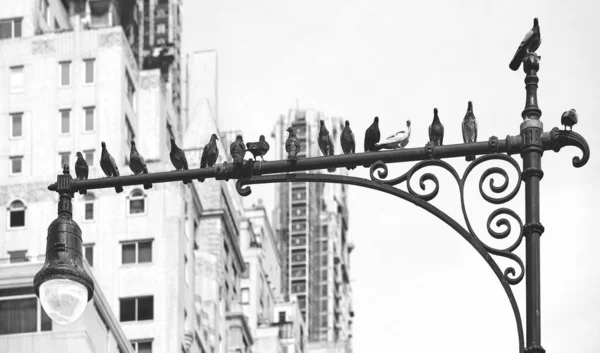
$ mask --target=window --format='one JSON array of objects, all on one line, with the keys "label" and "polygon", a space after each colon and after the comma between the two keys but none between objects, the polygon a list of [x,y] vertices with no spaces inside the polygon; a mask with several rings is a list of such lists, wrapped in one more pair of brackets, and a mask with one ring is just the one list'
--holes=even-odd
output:
[{"label": "window", "polygon": [[146,297],[124,298],[120,298],[120,321],[123,322],[130,321],[153,320],[153,296],[144,296]]},{"label": "window", "polygon": [[84,68],[85,68],[84,72],[85,76],[84,79],[84,83],[89,84],[94,83],[95,77],[95,59],[84,59]]},{"label": "window", "polygon": [[14,263],[25,262],[29,261],[29,257],[26,255],[27,251],[26,250],[23,250],[19,251],[10,251],[8,252],[10,260],[10,263]]},{"label": "window", "polygon": [[133,347],[135,352],[140,353],[151,353],[152,351],[152,341],[150,340],[144,340],[140,341],[131,341],[131,343]]},{"label": "window", "polygon": [[83,245],[84,253],[85,258],[88,263],[91,267],[93,267],[94,257],[94,253],[93,248],[94,250],[94,244],[86,244],[88,245]]},{"label": "window", "polygon": [[10,288],[0,289],[0,335],[12,334],[52,330],[52,322],[41,306],[37,298],[34,293],[33,287],[20,287],[18,288]]},{"label": "window", "polygon": [[128,197],[129,199],[128,206],[129,204],[129,215],[138,214],[145,214],[145,201],[146,195],[139,189],[134,189]]},{"label": "window", "polygon": [[13,19],[8,19],[0,20],[0,39],[15,38],[21,37],[22,22],[22,18],[17,18]]},{"label": "window", "polygon": [[8,209],[9,213],[9,227],[12,228],[25,227],[25,215],[26,207],[22,201],[16,200],[11,203]]},{"label": "window", "polygon": [[159,34],[165,34],[166,32],[166,25],[163,23],[161,23],[156,26],[156,33]]},{"label": "window", "polygon": [[71,72],[70,74],[71,66],[71,62],[69,61],[62,61],[64,62],[59,62],[60,70],[60,86],[69,86],[70,84],[70,80]]},{"label": "window", "polygon": [[61,152],[59,153],[60,161],[60,165],[62,168],[65,164],[70,165],[70,152]]},{"label": "window", "polygon": [[11,121],[10,127],[11,125],[10,134],[11,138],[15,138],[22,137],[23,135],[23,113],[14,113],[10,114],[10,123]]},{"label": "window", "polygon": [[93,131],[94,129],[95,106],[91,106],[89,107],[84,107],[85,122],[84,125],[84,131]]},{"label": "window", "polygon": [[122,244],[122,264],[152,262],[152,240],[146,240],[142,241],[128,242]]},{"label": "window", "polygon": [[22,166],[23,156],[10,156],[9,159],[11,166],[10,165],[11,174],[21,174],[22,172]]},{"label": "window", "polygon": [[24,88],[24,66],[13,66],[15,67],[10,67],[10,76],[9,80],[10,90],[11,93],[16,93],[23,92]]},{"label": "window", "polygon": [[242,288],[241,291],[241,303],[244,304],[248,304],[250,300],[250,295],[249,288]]},{"label": "window", "polygon": [[135,106],[134,103],[135,87],[128,71],[126,69],[127,92],[127,96],[132,106]]},{"label": "window", "polygon": [[306,282],[302,281],[303,282],[293,282],[292,285],[292,293],[306,292]]},{"label": "window", "polygon": [[84,197],[84,220],[94,220],[94,205],[95,197],[92,193],[88,194]]},{"label": "window", "polygon": [[88,165],[88,167],[92,167],[94,164],[94,154],[95,150],[84,150],[83,153],[85,159]]},{"label": "window", "polygon": [[60,124],[61,128],[60,133],[62,134],[66,134],[70,133],[70,116],[71,110],[69,109],[61,109],[60,111],[59,109],[61,123],[60,121]]}]

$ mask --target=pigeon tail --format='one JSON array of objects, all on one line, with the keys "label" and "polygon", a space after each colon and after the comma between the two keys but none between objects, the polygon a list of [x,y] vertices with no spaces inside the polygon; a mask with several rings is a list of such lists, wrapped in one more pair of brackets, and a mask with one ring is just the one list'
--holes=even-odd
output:
[{"label": "pigeon tail", "polygon": [[517,71],[519,68],[523,59],[523,57],[519,56],[515,56],[509,65],[509,68],[513,71]]},{"label": "pigeon tail", "polygon": [[150,183],[144,183],[143,186],[145,190],[150,189],[152,188],[152,184]]},{"label": "pigeon tail", "polygon": [[116,186],[118,187],[115,187],[116,192],[119,193],[123,192],[123,188],[120,186]]}]

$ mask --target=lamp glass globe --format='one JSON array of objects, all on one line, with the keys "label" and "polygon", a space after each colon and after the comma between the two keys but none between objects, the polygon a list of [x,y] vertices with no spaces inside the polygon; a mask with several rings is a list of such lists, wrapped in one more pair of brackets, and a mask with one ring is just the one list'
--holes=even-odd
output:
[{"label": "lamp glass globe", "polygon": [[52,279],[41,284],[39,289],[41,304],[48,315],[54,322],[64,325],[72,323],[80,317],[85,309],[88,300],[88,291],[82,284],[68,279]]}]

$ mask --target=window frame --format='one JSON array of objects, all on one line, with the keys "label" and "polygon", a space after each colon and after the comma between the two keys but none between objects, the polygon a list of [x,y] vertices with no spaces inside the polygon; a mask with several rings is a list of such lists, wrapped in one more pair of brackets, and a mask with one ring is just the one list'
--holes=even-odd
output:
[{"label": "window frame", "polygon": [[[126,198],[127,200],[127,216],[130,217],[143,216],[147,215],[147,194],[140,189],[136,188],[130,192]],[[131,202],[134,201],[141,201],[139,200],[143,201],[143,212],[133,213],[131,213]],[[141,192],[141,195],[132,195],[137,191]]]},{"label": "window frame", "polygon": [[[11,28],[11,32],[9,37],[4,38],[0,38],[0,40],[5,39],[21,38],[22,36],[23,24],[23,17],[15,17],[11,18],[4,18],[0,20],[0,22],[6,22],[4,23],[10,22]],[[19,34],[17,37],[15,34],[16,30],[16,23],[19,23]]]},{"label": "window frame", "polygon": [[[58,130],[59,135],[67,136],[71,134],[73,129],[72,128],[72,120],[73,122],[72,115],[72,109],[70,108],[61,108],[63,109],[59,109],[59,121],[58,125],[59,131]],[[68,112],[68,130],[67,132],[63,132],[63,112]]]},{"label": "window frame", "polygon": [[[82,218],[83,222],[94,222],[95,220],[95,204],[96,198],[94,194],[93,193],[89,193],[83,197],[83,216]],[[86,218],[87,216],[87,207],[88,203],[92,205],[92,218]]]},{"label": "window frame", "polygon": [[[154,310],[154,295],[139,295],[141,296],[121,297],[119,299],[119,322],[123,323],[128,322],[152,321],[155,319]],[[152,319],[147,319],[139,320],[139,299],[152,298]],[[123,321],[122,318],[122,314],[123,310],[122,305],[123,300],[134,300],[134,311],[135,315],[133,320],[129,320]]]},{"label": "window frame", "polygon": [[135,352],[139,352],[139,343],[150,343],[150,350],[152,353],[152,347],[153,339],[151,338],[147,338],[149,339],[142,339],[130,340],[130,342]]},{"label": "window frame", "polygon": [[[15,287],[16,292],[21,292],[10,295],[0,295],[0,302],[12,300],[19,300],[36,299],[36,312],[35,316],[36,324],[36,329],[33,331],[19,332],[0,334],[0,337],[3,336],[13,335],[27,333],[32,333],[41,332],[52,331],[52,320],[48,316],[43,309],[41,305],[41,301],[37,298],[34,292],[32,287]],[[49,329],[44,329],[43,325],[44,315],[46,316],[46,322],[50,324]],[[0,290],[5,289],[14,289],[2,287]],[[27,291],[25,294],[23,290]]]},{"label": "window frame", "polygon": [[[83,66],[83,84],[86,85],[92,85],[96,83],[96,69],[97,65],[95,63],[96,59],[94,58],[86,58],[82,60]],[[92,79],[89,83],[87,80],[87,73],[88,63],[91,63],[92,67],[92,71],[91,76]]]},{"label": "window frame", "polygon": [[[94,158],[95,153],[95,149],[90,149],[86,150],[82,150],[83,156],[87,163],[90,170],[94,167],[95,167]],[[88,153],[91,153],[91,157],[89,160],[88,157]]]},{"label": "window frame", "polygon": [[[15,65],[9,67],[9,93],[14,94],[23,93],[25,89],[25,74],[24,65]],[[17,87],[14,87],[13,82],[13,78],[14,70],[15,70],[20,68],[21,72],[21,86]]]},{"label": "window frame", "polygon": [[[83,254],[83,258],[87,261],[88,261],[89,266],[92,267],[94,266],[94,253],[95,243],[87,243],[82,245]],[[91,249],[91,264],[88,260],[87,253],[87,249]]]},{"label": "window frame", "polygon": [[240,291],[240,303],[243,304],[250,304],[250,289],[247,287],[242,287]]},{"label": "window frame", "polygon": [[[71,159],[71,152],[67,152],[60,152],[58,153],[60,166],[61,170],[63,168],[64,164],[68,164],[70,167]],[[63,163],[63,158],[66,156],[68,159],[66,163]]]},{"label": "window frame", "polygon": [[[9,139],[12,140],[19,140],[24,138],[24,113],[22,112],[13,112],[9,114],[10,119],[9,124]],[[17,136],[14,135],[14,118],[18,116],[21,120],[21,134]]]},{"label": "window frame", "polygon": [[[96,106],[94,105],[88,105],[90,106],[86,106],[82,107],[83,115],[83,133],[90,133],[95,132],[96,128]],[[88,110],[91,110],[92,114],[92,128],[88,130],[87,127],[87,114]]]},{"label": "window frame", "polygon": [[[9,263],[16,263],[29,262],[31,257],[27,255],[27,250],[15,250],[13,251],[7,251],[7,252],[9,256]],[[13,256],[13,254],[17,255],[22,254],[23,256],[21,257]],[[12,260],[17,260],[19,259],[23,259],[20,261],[14,261]]]},{"label": "window frame", "polygon": [[[24,156],[22,155],[17,155],[15,156],[9,156],[8,160],[9,162],[9,175],[14,176],[19,176],[23,174],[23,166]],[[14,172],[13,169],[13,161],[15,161],[16,160],[20,160],[20,171],[18,172]]]},{"label": "window frame", "polygon": [[[70,60],[63,60],[58,62],[58,68],[59,72],[58,79],[58,84],[59,88],[66,88],[71,87],[72,83],[72,61]],[[68,64],[68,82],[67,84],[63,84],[63,64]]]},{"label": "window frame", "polygon": [[[27,227],[27,206],[25,202],[23,200],[19,199],[14,199],[8,204],[7,209],[7,230],[19,230],[26,229]],[[21,226],[14,226],[16,227],[11,226],[11,213],[14,211],[23,211],[24,214],[23,219],[23,225]],[[22,206],[12,208],[14,203],[21,203]]]},{"label": "window frame", "polygon": [[[121,265],[131,265],[148,264],[152,264],[154,259],[153,252],[153,244],[154,238],[150,238],[146,239],[141,239],[133,240],[121,241]],[[134,254],[134,262],[123,262],[123,245],[131,245],[133,244],[135,245]],[[140,261],[140,250],[139,243],[150,243],[150,261]]]}]

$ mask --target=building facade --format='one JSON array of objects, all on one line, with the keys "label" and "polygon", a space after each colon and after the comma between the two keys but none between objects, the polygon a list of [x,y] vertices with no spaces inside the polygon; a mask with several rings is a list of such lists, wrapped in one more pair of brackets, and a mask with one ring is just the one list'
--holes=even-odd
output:
[{"label": "building facade", "polygon": [[[276,185],[276,194],[275,199],[278,206],[274,211],[275,227],[280,243],[283,267],[282,283],[285,295],[294,295],[297,299],[301,312],[307,323],[309,347],[330,342],[351,347],[352,327],[352,295],[349,277],[351,244],[347,236],[348,223],[347,186],[335,184],[292,182]],[[272,136],[275,140],[274,146],[280,146],[275,152],[278,159],[286,158],[284,147],[288,134],[285,130],[289,127],[293,128],[303,148],[299,154],[299,158],[320,156],[317,142],[320,120],[324,120],[337,151],[341,151],[339,138],[345,122],[341,118],[325,116],[323,113],[312,110],[291,109],[287,115],[282,115],[275,126]],[[346,170],[337,169],[336,173],[346,173]]]}]

